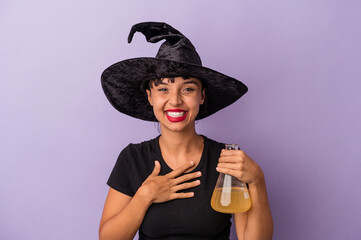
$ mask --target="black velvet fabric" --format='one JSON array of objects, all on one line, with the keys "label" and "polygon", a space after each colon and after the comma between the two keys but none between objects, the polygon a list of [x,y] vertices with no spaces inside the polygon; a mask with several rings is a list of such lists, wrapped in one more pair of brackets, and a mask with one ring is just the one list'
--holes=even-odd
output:
[{"label": "black velvet fabric", "polygon": [[248,89],[243,83],[235,79],[213,70],[202,66],[200,58],[195,48],[189,40],[177,30],[165,23],[146,22],[138,24],[133,26],[128,38],[128,42],[131,42],[133,36],[136,31],[142,32],[146,37],[147,41],[153,43],[164,39],[166,40],[161,46],[156,57],[152,58],[148,57],[129,59],[116,63],[106,69],[101,76],[101,81],[104,92],[111,104],[119,111],[130,116],[144,120],[151,121],[157,121],[153,113],[152,107],[148,102],[144,86],[148,81],[165,77],[176,77],[183,76],[199,78],[205,81],[207,87],[205,102],[200,108],[199,114],[196,119],[202,119],[233,103],[246,93]]}]

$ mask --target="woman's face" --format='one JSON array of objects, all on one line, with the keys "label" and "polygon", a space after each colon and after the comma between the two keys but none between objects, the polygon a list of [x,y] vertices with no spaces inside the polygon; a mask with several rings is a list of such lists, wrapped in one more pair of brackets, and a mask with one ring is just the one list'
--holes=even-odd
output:
[{"label": "woman's face", "polygon": [[153,111],[161,126],[162,130],[168,129],[172,131],[181,131],[190,128],[194,128],[195,119],[199,111],[199,106],[204,103],[204,98],[205,94],[202,90],[202,84],[200,80],[193,78],[184,79],[181,77],[175,77],[173,84],[167,77],[156,87],[152,82],[150,90],[147,90],[148,100],[153,107]]}]

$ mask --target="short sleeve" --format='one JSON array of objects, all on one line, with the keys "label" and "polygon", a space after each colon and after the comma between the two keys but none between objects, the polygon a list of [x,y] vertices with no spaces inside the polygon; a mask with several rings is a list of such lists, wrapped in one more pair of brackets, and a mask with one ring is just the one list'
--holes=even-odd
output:
[{"label": "short sleeve", "polygon": [[135,192],[134,191],[131,184],[130,177],[131,172],[130,169],[130,162],[132,159],[132,151],[131,144],[130,144],[125,148],[123,149],[119,155],[115,165],[113,169],[107,182],[108,185],[112,188],[116,190],[129,196],[134,196]]}]

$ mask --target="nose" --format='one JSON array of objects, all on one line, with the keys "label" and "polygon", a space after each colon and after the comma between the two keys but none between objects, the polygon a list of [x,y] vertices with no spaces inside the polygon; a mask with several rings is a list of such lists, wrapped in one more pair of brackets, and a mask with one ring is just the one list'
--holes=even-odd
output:
[{"label": "nose", "polygon": [[179,92],[176,92],[176,91],[172,93],[169,100],[170,104],[174,106],[181,105],[183,102],[182,97]]}]

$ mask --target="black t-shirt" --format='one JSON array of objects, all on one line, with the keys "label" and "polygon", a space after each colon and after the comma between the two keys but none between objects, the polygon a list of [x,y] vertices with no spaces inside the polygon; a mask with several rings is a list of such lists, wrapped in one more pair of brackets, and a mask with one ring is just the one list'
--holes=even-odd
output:
[{"label": "black t-shirt", "polygon": [[[199,186],[182,191],[184,192],[193,191],[195,195],[191,198],[185,199],[177,199],[162,203],[155,203],[150,206],[139,229],[139,239],[143,240],[152,239],[178,239],[197,240],[201,239],[214,240],[220,240],[229,239],[231,222],[230,223],[231,214],[220,213],[213,210],[210,205],[211,198],[219,173],[215,170],[221,150],[225,145],[204,137],[204,146],[200,162],[192,172],[201,171],[203,175],[199,178],[201,182]],[[129,144],[120,154],[107,183],[111,187],[116,190],[129,196],[133,196],[141,185],[154,169],[154,161],[158,160],[161,165],[160,175],[166,175],[173,170],[164,162],[159,145],[159,135],[157,138],[137,144]]]}]

